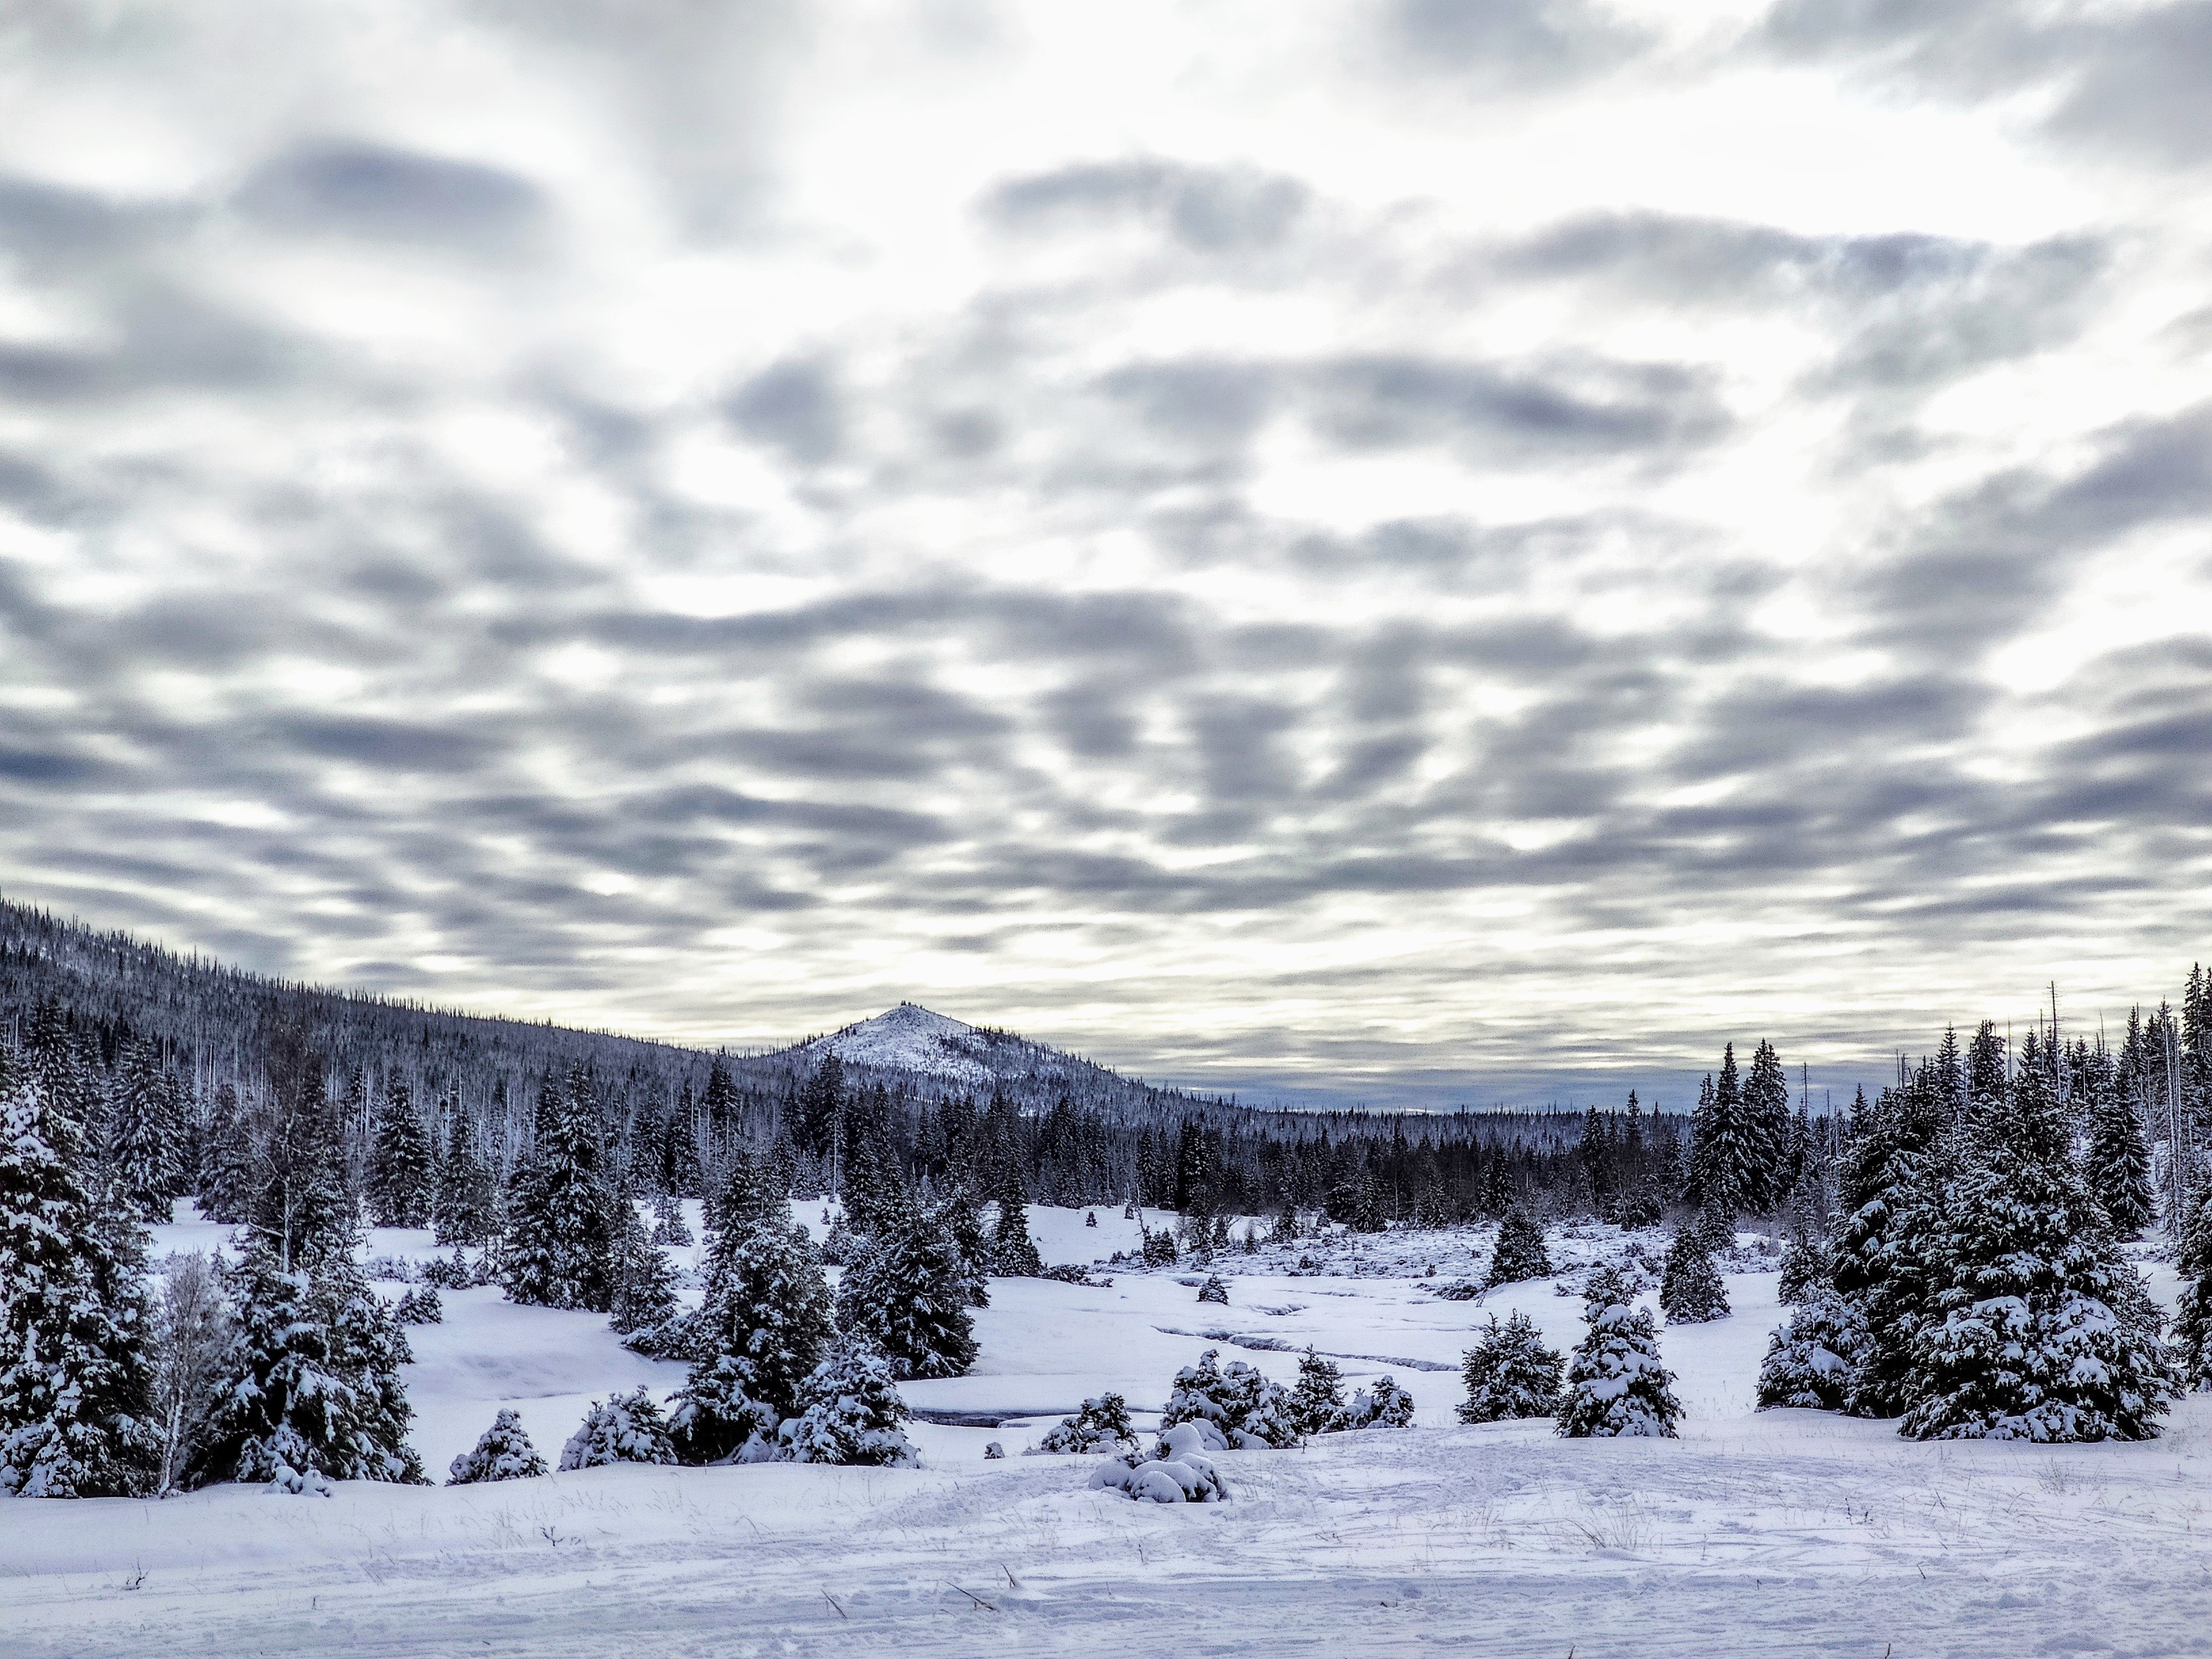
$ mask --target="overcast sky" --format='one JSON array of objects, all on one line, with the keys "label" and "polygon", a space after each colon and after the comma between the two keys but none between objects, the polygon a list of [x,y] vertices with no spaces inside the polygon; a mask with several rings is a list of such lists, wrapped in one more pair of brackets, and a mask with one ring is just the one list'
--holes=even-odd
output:
[{"label": "overcast sky", "polygon": [[781,1042],[915,1000],[1170,1079],[1385,1101],[1649,1096],[1762,1034],[1839,1089],[1954,1019],[2027,1018],[2051,978],[2071,1020],[2172,994],[2212,932],[2212,3],[2029,7],[1999,0],[1665,3],[715,4],[662,0],[14,0],[0,29],[0,892],[277,973],[696,1042]]}]

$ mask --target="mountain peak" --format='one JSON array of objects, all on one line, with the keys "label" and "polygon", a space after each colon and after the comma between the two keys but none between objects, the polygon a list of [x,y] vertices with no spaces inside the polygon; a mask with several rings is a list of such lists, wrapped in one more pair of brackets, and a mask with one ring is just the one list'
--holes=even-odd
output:
[{"label": "mountain peak", "polygon": [[817,1056],[833,1052],[846,1063],[916,1072],[968,1085],[988,1084],[996,1073],[981,1057],[990,1041],[974,1026],[912,1003],[903,1002],[881,1014],[854,1024],[805,1045],[805,1050]]}]

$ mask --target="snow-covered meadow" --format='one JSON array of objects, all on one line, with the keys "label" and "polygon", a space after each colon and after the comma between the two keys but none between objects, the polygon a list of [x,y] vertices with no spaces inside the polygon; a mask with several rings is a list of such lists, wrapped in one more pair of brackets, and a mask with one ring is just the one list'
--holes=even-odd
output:
[{"label": "snow-covered meadow", "polygon": [[[904,1384],[923,1468],[616,1468],[455,1489],[342,1484],[327,1500],[222,1486],[165,1501],[0,1502],[0,1648],[9,1655],[1023,1653],[1446,1651],[1577,1655],[2173,1655],[2212,1650],[2212,1399],[2186,1399],[2154,1443],[2063,1448],[1900,1442],[1887,1425],[1802,1412],[1752,1412],[1754,1375],[1777,1310],[1773,1273],[1730,1273],[1731,1318],[1662,1333],[1686,1415],[1680,1441],[1559,1441],[1543,1422],[1459,1427],[1459,1357],[1492,1313],[1525,1310],[1561,1349],[1580,1335],[1581,1301],[1538,1280],[1461,1302],[1435,1293],[1480,1265],[1486,1236],[1456,1232],[1334,1238],[1218,1257],[1229,1304],[1200,1304],[1193,1272],[1100,1269],[1111,1286],[1000,1279],[976,1321],[982,1353],[970,1376]],[[1324,1437],[1297,1450],[1221,1453],[1230,1504],[1158,1508],[1086,1486],[1097,1458],[1015,1455],[1085,1396],[1110,1388],[1156,1411],[1175,1370],[1214,1346],[1287,1382],[1308,1342],[1337,1358],[1352,1385],[1390,1372],[1417,1401],[1416,1428]],[[410,1328],[414,1441],[435,1474],[508,1407],[550,1458],[594,1397],[641,1383],[666,1393],[684,1371],[623,1351],[600,1316],[512,1306],[493,1288],[444,1292],[445,1322]],[[1135,1220],[1037,1207],[1030,1225],[1048,1261],[1089,1261],[1137,1244]],[[1595,1228],[1553,1243],[1562,1273],[1620,1241]],[[367,1253],[416,1261],[432,1255],[427,1233],[374,1231]],[[188,1220],[158,1232],[156,1252],[218,1244],[225,1231]],[[819,1232],[819,1202],[793,1209]]]}]

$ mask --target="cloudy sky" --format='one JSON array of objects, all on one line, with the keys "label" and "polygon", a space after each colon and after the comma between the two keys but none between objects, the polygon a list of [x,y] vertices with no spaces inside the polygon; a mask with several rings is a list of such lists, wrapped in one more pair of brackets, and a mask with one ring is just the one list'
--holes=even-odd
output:
[{"label": "cloudy sky", "polygon": [[1413,0],[1340,4],[687,3],[687,0],[15,0],[0,28],[0,892],[283,974],[700,1042],[776,1042],[915,1000],[1170,1079],[1381,1101],[1570,1097],[1660,1085],[1764,1033],[1839,1088],[1950,1019],[2027,1018],[2051,979],[2070,1019],[2169,994],[2212,937],[2212,4],[1786,0],[1780,5]]}]

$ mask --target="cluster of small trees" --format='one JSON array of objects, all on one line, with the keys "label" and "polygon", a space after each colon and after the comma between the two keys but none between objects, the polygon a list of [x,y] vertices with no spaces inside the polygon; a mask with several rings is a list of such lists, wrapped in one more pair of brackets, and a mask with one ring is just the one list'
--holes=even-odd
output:
[{"label": "cluster of small trees", "polygon": [[1673,1375],[1662,1362],[1651,1313],[1638,1306],[1626,1276],[1611,1265],[1601,1265],[1590,1273],[1584,1297],[1585,1336],[1571,1358],[1544,1345],[1534,1322],[1517,1310],[1501,1323],[1495,1315],[1462,1363],[1466,1398],[1456,1410],[1460,1422],[1478,1424],[1530,1418],[1554,1418],[1558,1434],[1568,1437],[1673,1437],[1682,1410],[1672,1390]]},{"label": "cluster of small trees", "polygon": [[2212,1251],[2184,1252],[2186,1300],[2179,1353],[2163,1340],[2161,1315],[2118,1244],[2138,1232],[2151,1212],[2140,1103],[2124,1085],[2124,1066],[2100,1046],[2061,1043],[2054,1031],[2030,1033],[2015,1056],[1988,1024],[1963,1049],[1954,1036],[1873,1102],[1855,1103],[1839,1190],[1841,1219],[1832,1236],[1803,1241],[1785,1266],[1795,1311],[1774,1338],[1759,1377],[1760,1402],[1901,1419],[1900,1432],[1918,1438],[1997,1437],[2045,1442],[2147,1438],[2185,1381],[2204,1371],[2203,1323],[2192,1328],[2188,1310],[2212,1304]]}]

